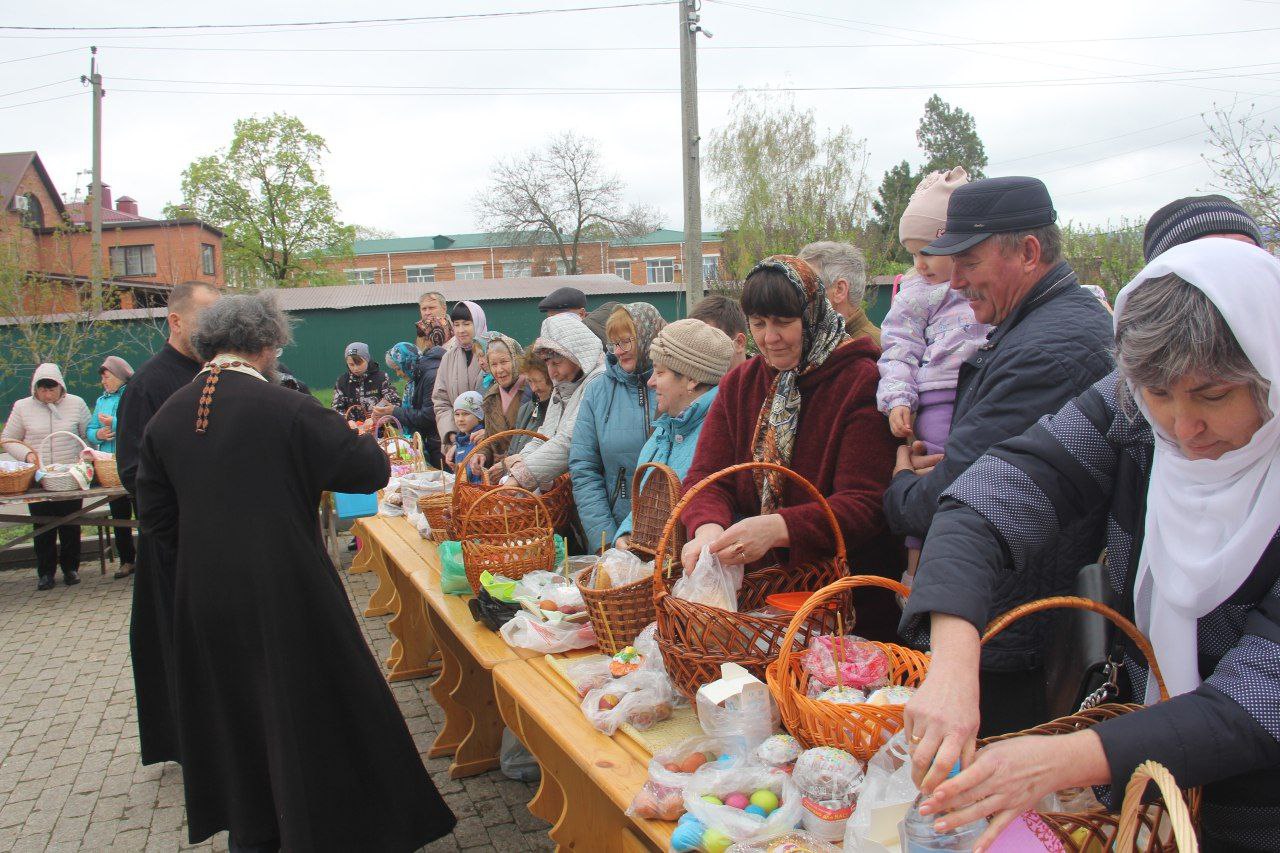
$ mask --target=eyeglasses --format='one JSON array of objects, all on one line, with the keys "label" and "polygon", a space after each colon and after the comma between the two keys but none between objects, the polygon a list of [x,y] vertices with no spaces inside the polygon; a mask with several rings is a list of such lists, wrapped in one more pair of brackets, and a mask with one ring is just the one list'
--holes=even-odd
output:
[{"label": "eyeglasses", "polygon": [[609,344],[610,348],[615,354],[630,351],[635,345],[637,341],[633,338],[629,338],[624,340],[612,342]]}]

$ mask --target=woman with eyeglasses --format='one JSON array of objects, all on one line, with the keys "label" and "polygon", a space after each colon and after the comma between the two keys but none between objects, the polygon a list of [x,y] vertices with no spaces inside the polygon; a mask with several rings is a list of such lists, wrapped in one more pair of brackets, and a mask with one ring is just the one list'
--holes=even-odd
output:
[{"label": "woman with eyeglasses", "polygon": [[649,350],[651,343],[666,324],[658,310],[648,303],[637,302],[619,306],[610,314],[605,327],[608,343],[604,376],[586,389],[578,414],[570,452],[570,466],[575,502],[588,550],[615,542],[619,525],[631,512],[631,483],[640,451],[652,432],[657,402],[647,383],[652,372]]}]

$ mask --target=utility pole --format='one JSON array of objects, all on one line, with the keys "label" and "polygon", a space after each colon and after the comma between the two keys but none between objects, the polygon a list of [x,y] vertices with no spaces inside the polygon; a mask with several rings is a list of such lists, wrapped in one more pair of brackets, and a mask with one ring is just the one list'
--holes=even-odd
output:
[{"label": "utility pole", "polygon": [[102,206],[103,189],[101,163],[102,135],[102,101],[103,95],[102,78],[96,66],[97,46],[91,46],[91,68],[88,77],[82,76],[81,81],[92,85],[92,166],[91,185],[88,202],[91,218],[91,270],[92,304],[95,315],[103,310]]},{"label": "utility pole", "polygon": [[704,285],[702,265],[699,131],[698,125],[696,52],[696,40],[698,32],[705,32],[699,24],[700,0],[679,0],[679,38],[681,70],[681,119],[682,131],[681,158],[683,177],[684,218],[683,277],[686,294],[686,311],[690,311],[702,297]]}]

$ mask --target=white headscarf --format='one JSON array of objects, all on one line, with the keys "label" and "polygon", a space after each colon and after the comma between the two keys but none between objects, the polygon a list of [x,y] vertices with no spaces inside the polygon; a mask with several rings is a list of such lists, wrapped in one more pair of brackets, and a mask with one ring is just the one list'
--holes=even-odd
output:
[{"label": "white headscarf", "polygon": [[[1213,460],[1185,458],[1172,437],[1161,432],[1145,406],[1138,388],[1133,395],[1157,436],[1149,488],[1144,539],[1135,587],[1135,612],[1139,627],[1150,639],[1171,697],[1199,687],[1197,620],[1227,600],[1249,577],[1280,525],[1280,416],[1268,419],[1246,445]],[[1280,261],[1260,248],[1234,240],[1211,238],[1176,246],[1152,260],[1118,296],[1115,308],[1117,321],[1123,316],[1129,295],[1146,281],[1174,273],[1201,291],[1215,304],[1256,370],[1271,383],[1268,403],[1272,413],[1280,413]],[[1147,703],[1159,699],[1154,677],[1148,679]]]}]

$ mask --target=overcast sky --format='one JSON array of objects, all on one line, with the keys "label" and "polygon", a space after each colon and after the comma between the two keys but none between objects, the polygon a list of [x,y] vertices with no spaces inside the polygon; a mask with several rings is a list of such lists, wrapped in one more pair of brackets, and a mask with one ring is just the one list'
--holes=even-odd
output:
[{"label": "overcast sky", "polygon": [[[670,227],[681,227],[677,7],[643,3],[629,8],[465,20],[258,30],[72,32],[0,30],[0,151],[37,149],[61,192],[84,194],[90,162],[90,103],[77,78],[88,69],[88,44],[98,44],[105,83],[104,178],[116,195],[133,195],[147,216],[180,197],[180,172],[190,161],[227,145],[235,118],[284,110],[298,116],[330,145],[324,168],[345,220],[409,236],[475,230],[474,198],[496,159],[518,153],[565,129],[597,138],[607,165],[626,182],[631,199],[658,206]],[[974,114],[990,158],[989,174],[1035,174],[1047,182],[1063,221],[1099,223],[1146,215],[1168,200],[1211,188],[1201,113],[1234,100],[1280,115],[1280,3],[1269,0],[1077,0],[1067,3],[906,0],[852,3],[817,0],[706,0],[701,19],[715,37],[699,39],[700,125],[704,139],[725,122],[736,87],[793,88],[797,105],[813,109],[823,127],[849,126],[868,142],[872,182],[898,160],[921,161],[913,132],[932,92]],[[24,4],[6,9],[5,25],[62,27],[268,23],[516,11],[621,4],[624,0],[479,0],[475,2],[221,2],[214,8],[143,0],[111,4]]]}]

